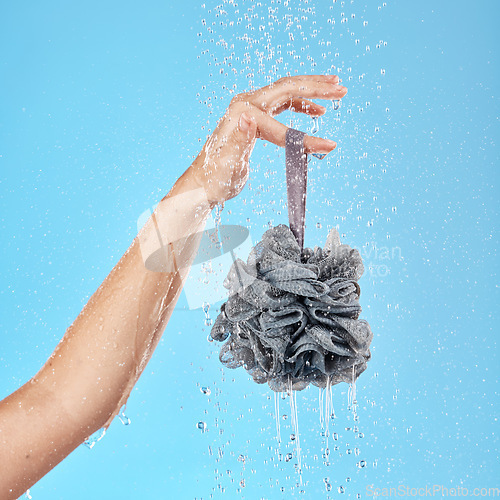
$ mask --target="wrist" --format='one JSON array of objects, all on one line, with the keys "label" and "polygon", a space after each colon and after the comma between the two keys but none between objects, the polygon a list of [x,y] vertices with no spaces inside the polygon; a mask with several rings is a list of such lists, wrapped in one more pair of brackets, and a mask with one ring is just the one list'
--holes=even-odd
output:
[{"label": "wrist", "polygon": [[203,149],[185,173],[189,184],[199,189],[203,189],[205,193],[206,199],[212,209],[218,204],[224,203],[227,201],[226,188],[221,180],[217,176],[217,165],[207,162],[204,150]]},{"label": "wrist", "polygon": [[[203,210],[207,209],[210,211],[216,206],[219,201],[210,196],[210,192],[207,188],[207,183],[205,180],[205,173],[196,160],[192,165],[188,168],[176,182],[167,196],[170,197],[180,195],[184,195],[183,198]],[[189,192],[189,196],[185,195]]]}]

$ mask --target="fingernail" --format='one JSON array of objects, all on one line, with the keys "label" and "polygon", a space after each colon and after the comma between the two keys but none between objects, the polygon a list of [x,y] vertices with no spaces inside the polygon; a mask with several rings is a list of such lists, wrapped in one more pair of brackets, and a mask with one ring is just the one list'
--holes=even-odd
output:
[{"label": "fingernail", "polygon": [[250,130],[251,122],[251,121],[247,114],[245,112],[240,116],[239,123],[239,127],[241,131],[246,133]]},{"label": "fingernail", "polygon": [[337,143],[335,141],[327,139],[325,139],[325,142],[330,145],[334,147],[338,146],[337,145]]}]

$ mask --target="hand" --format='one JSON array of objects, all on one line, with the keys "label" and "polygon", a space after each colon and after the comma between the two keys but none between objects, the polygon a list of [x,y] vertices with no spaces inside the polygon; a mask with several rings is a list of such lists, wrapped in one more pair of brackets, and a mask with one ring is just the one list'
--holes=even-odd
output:
[{"label": "hand", "polygon": [[[239,94],[233,98],[226,112],[209,138],[191,168],[197,183],[205,189],[209,202],[213,204],[223,202],[236,196],[243,188],[249,176],[249,159],[257,137],[284,148],[287,127],[276,120],[273,117],[288,109],[315,117],[323,115],[327,109],[307,99],[341,99],[347,93],[347,89],[339,84],[338,76],[311,75],[282,78],[270,85],[252,92]],[[304,142],[306,153],[330,153],[336,146],[336,142],[318,137],[306,136]]]}]

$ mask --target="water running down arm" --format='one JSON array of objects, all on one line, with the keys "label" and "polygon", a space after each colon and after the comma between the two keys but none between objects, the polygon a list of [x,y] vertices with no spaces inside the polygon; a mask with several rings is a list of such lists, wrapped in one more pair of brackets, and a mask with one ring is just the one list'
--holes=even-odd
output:
[{"label": "water running down arm", "polygon": [[[0,402],[0,498],[13,499],[19,496],[61,461],[96,430],[109,425],[127,399],[158,343],[171,315],[198,247],[197,233],[203,230],[207,218],[213,206],[236,196],[246,183],[249,173],[249,159],[257,137],[284,147],[286,127],[272,117],[287,109],[315,116],[324,114],[326,109],[308,99],[341,99],[347,90],[339,84],[338,77],[313,75],[285,78],[257,91],[236,96],[198,156],[165,197],[129,248],[88,302],[64,336],[47,362],[31,380]],[[163,242],[169,242],[169,269],[164,272],[154,272],[146,268],[144,249],[159,236]],[[328,153],[337,146],[332,140],[306,136],[305,143],[306,152]]]}]

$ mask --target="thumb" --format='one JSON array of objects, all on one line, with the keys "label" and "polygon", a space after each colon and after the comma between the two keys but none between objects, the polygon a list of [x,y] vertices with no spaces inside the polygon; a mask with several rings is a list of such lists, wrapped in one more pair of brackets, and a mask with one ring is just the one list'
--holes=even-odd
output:
[{"label": "thumb", "polygon": [[257,132],[257,125],[255,121],[251,115],[247,112],[243,112],[240,116],[237,127],[234,131],[234,137],[236,141],[242,148],[246,149],[246,147],[252,143],[256,136]]}]

